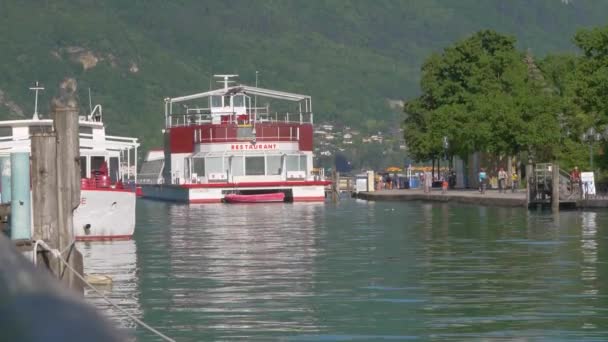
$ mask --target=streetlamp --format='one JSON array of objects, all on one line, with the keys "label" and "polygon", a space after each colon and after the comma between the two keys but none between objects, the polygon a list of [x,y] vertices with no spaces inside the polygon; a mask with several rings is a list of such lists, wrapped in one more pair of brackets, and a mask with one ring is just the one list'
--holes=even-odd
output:
[{"label": "streetlamp", "polygon": [[[255,95],[254,98],[254,122],[257,121],[257,115],[258,111],[257,104],[257,95]],[[257,89],[258,85],[258,77],[259,71],[256,70],[255,73],[255,86]],[[254,130],[255,132],[255,128],[254,126]]]},{"label": "streetlamp", "polygon": [[589,157],[590,159],[590,168],[592,172],[594,172],[593,159],[593,144],[601,140],[602,136],[600,133],[597,133],[594,127],[590,127],[587,131],[587,132],[583,134],[582,139],[582,140],[587,142],[589,143],[590,153]]}]

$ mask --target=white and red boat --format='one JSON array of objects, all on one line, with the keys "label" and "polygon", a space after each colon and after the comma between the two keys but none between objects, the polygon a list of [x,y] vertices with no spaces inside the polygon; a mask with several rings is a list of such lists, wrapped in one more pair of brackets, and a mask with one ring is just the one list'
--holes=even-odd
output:
[{"label": "white and red boat", "polygon": [[[97,240],[130,239],[134,233],[136,200],[135,186],[137,179],[137,151],[139,144],[136,138],[114,136],[106,135],[102,117],[102,107],[98,104],[89,115],[79,117],[81,181],[81,203],[75,211],[73,221],[73,230],[76,240]],[[51,119],[38,119],[37,108],[32,119],[0,121],[0,156],[7,156],[12,152],[31,152],[31,133],[51,131],[53,123]]]},{"label": "white and red boat", "polygon": [[[313,173],[313,117],[310,96],[243,85],[229,86],[230,78],[238,75],[215,75],[223,79],[223,88],[186,96],[165,99],[165,110],[164,149],[150,151],[140,171],[139,179],[144,197],[188,203],[213,203],[229,199],[228,194],[251,195],[283,193],[283,201],[323,201],[325,197],[325,188],[330,182]],[[270,103],[286,110],[282,113],[271,112]],[[258,101],[264,101],[264,106],[257,106]]]}]

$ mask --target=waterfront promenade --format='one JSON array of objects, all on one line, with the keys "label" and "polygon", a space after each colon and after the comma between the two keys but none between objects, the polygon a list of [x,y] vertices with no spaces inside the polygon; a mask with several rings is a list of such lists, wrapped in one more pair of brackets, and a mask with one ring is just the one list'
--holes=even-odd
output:
[{"label": "waterfront promenade", "polygon": [[[356,195],[357,198],[373,201],[420,201],[461,203],[478,205],[512,207],[527,207],[525,189],[521,189],[517,192],[513,193],[509,191],[502,193],[494,189],[486,190],[485,194],[478,193],[479,191],[471,189],[463,189],[449,190],[444,194],[440,189],[434,188],[430,193],[426,193],[421,189],[413,189],[383,190],[371,192],[361,192]],[[608,208],[608,197],[604,195],[586,199],[563,201],[560,206],[566,208]]]},{"label": "waterfront promenade", "polygon": [[388,200],[393,201],[413,201],[417,200],[424,201],[451,202],[464,203],[482,205],[516,207],[526,207],[526,200],[525,189],[522,189],[517,192],[513,193],[509,191],[506,193],[499,193],[498,190],[486,190],[485,194],[481,194],[478,190],[466,189],[448,190],[445,194],[439,189],[432,189],[431,193],[426,193],[421,189],[400,189],[398,190],[383,190],[371,192],[362,192],[357,194],[357,197],[362,199],[376,201]]}]

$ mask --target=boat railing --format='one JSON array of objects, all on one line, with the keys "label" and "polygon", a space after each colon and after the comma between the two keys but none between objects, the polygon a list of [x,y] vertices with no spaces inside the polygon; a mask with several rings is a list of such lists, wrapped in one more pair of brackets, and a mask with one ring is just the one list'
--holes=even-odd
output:
[{"label": "boat railing", "polygon": [[259,142],[268,141],[285,141],[296,142],[300,140],[300,130],[299,126],[289,125],[258,126],[255,130],[252,127],[248,128],[239,127],[234,125],[210,125],[195,129],[194,138],[196,143],[230,142],[237,141],[255,141]]},{"label": "boat railing", "polygon": [[28,149],[30,145],[30,141],[29,138],[25,138],[14,140],[14,136],[6,136],[0,138],[0,150],[11,150],[23,148],[24,149]]},{"label": "boat railing", "polygon": [[271,113],[264,111],[257,112],[248,109],[247,113],[226,112],[204,113],[190,113],[188,109],[188,113],[182,114],[171,114],[169,117],[169,127],[175,127],[208,124],[226,124],[249,125],[255,122],[262,123],[279,123],[302,124],[313,124],[313,113],[309,112],[300,112],[292,113],[288,112],[280,113],[279,112]]},{"label": "boat railing", "polygon": [[81,178],[81,190],[102,189],[114,189],[119,190],[126,189],[124,184],[121,179],[113,183],[109,177],[104,175],[105,176],[94,176],[90,178]]}]

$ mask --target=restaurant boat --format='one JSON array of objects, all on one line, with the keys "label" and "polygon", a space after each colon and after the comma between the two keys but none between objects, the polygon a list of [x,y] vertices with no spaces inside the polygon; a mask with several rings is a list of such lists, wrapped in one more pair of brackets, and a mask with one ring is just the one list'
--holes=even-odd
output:
[{"label": "restaurant boat", "polygon": [[[325,188],[330,182],[313,173],[313,124],[312,101],[310,96],[279,91],[244,85],[229,86],[230,79],[238,75],[214,75],[222,79],[223,87],[218,89],[191,95],[165,99],[165,110],[164,147],[149,152],[140,172],[139,180],[144,197],[188,203],[218,203],[224,201],[228,194],[251,195],[282,193],[284,201],[323,201],[325,197]],[[271,104],[284,109],[282,113],[270,111]],[[257,105],[263,101],[264,106]]]},{"label": "restaurant boat", "polygon": [[[78,240],[99,240],[130,239],[134,233],[136,201],[135,186],[137,179],[137,151],[139,144],[136,138],[114,136],[106,135],[105,128],[102,119],[102,106],[97,104],[89,115],[79,116],[79,134],[81,177],[81,197],[79,207],[74,211],[73,224],[74,237]],[[53,123],[52,119],[39,119],[36,107],[33,118],[29,119],[0,121],[0,156],[9,156],[13,152],[31,152],[31,135],[37,132],[51,132]]]}]

